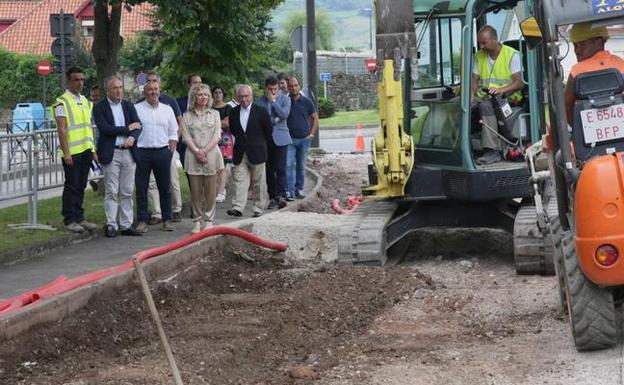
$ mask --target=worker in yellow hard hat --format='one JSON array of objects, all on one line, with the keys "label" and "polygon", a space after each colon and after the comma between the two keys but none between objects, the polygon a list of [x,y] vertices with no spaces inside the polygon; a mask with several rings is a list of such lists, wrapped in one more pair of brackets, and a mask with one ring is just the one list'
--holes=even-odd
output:
[{"label": "worker in yellow hard hat", "polygon": [[597,26],[593,27],[589,22],[575,24],[570,31],[570,39],[574,45],[575,54],[578,62],[572,67],[567,81],[565,93],[566,114],[569,125],[573,122],[573,111],[576,98],[574,91],[575,87],[575,78],[580,74],[608,68],[615,68],[624,74],[624,59],[612,54],[607,50],[605,50],[605,44],[610,34],[605,26]]}]

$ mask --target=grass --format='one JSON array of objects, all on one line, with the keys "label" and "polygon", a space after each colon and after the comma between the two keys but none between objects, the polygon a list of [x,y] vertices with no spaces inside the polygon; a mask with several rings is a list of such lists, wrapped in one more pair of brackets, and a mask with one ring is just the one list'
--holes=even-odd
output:
[{"label": "grass", "polygon": [[[38,230],[17,230],[9,228],[7,224],[24,223],[28,221],[28,208],[26,203],[6,208],[0,209],[0,242],[1,248],[0,253],[41,245],[54,239],[68,236],[71,233],[65,230],[61,213],[61,196],[38,201],[38,223],[50,225],[56,228],[56,231]],[[88,189],[85,193],[83,208],[87,219],[103,227],[106,221],[105,219],[103,195]],[[183,202],[190,202],[190,193],[186,177],[183,171],[179,169],[182,198]]]},{"label": "grass", "polygon": [[344,111],[336,112],[336,114],[330,118],[320,119],[320,127],[323,128],[334,127],[355,128],[358,123],[365,125],[375,124],[379,124],[379,115],[377,110],[362,110],[358,111]]}]

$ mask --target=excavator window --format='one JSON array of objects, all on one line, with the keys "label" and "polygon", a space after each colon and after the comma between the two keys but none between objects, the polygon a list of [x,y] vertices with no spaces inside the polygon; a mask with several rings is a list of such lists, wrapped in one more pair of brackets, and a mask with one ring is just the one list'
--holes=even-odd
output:
[{"label": "excavator window", "polygon": [[456,93],[461,83],[461,38],[462,22],[460,18],[447,18],[433,18],[427,22],[422,21],[416,23],[416,35],[422,37],[417,77],[413,83],[411,131],[415,143],[420,146],[425,146],[447,148],[455,148],[458,141],[458,130],[461,118],[461,108]]}]

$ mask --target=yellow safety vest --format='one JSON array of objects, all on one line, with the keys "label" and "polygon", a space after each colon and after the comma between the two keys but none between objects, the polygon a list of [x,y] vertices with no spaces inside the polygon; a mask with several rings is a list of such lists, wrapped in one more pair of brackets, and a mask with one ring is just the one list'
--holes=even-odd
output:
[{"label": "yellow safety vest", "polygon": [[[513,48],[506,45],[502,45],[502,48],[492,68],[490,70],[488,63],[489,62],[488,53],[483,50],[478,50],[476,57],[479,74],[479,85],[478,96],[485,96],[485,93],[481,90],[484,88],[499,88],[507,85],[511,83],[512,75],[510,68],[511,60],[514,54],[519,52]],[[511,100],[514,100],[519,102],[522,98],[520,91],[517,91],[507,97]]]},{"label": "yellow safety vest", "polygon": [[[80,106],[68,91],[55,100],[54,108],[62,104],[65,110],[67,126],[66,131],[66,135],[70,153],[72,155],[78,154],[88,150],[95,152],[95,148],[91,121],[93,104],[81,95],[82,101]],[[59,149],[59,154],[61,157],[64,155],[62,149]]]}]

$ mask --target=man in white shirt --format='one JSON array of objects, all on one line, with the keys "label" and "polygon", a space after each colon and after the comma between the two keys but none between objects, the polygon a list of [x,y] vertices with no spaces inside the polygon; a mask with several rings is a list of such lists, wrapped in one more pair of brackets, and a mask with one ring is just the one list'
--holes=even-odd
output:
[{"label": "man in white shirt", "polygon": [[135,181],[136,185],[137,217],[138,223],[136,230],[143,233],[147,231],[147,223],[149,219],[148,204],[148,192],[150,173],[153,171],[159,193],[159,197],[162,213],[163,231],[173,231],[170,182],[171,178],[170,170],[171,160],[176,148],[178,137],[178,126],[173,109],[169,105],[159,102],[160,88],[158,82],[148,82],[144,88],[144,94],[145,100],[135,105],[138,115],[143,127],[142,132],[138,139],[136,154],[136,172]]}]

